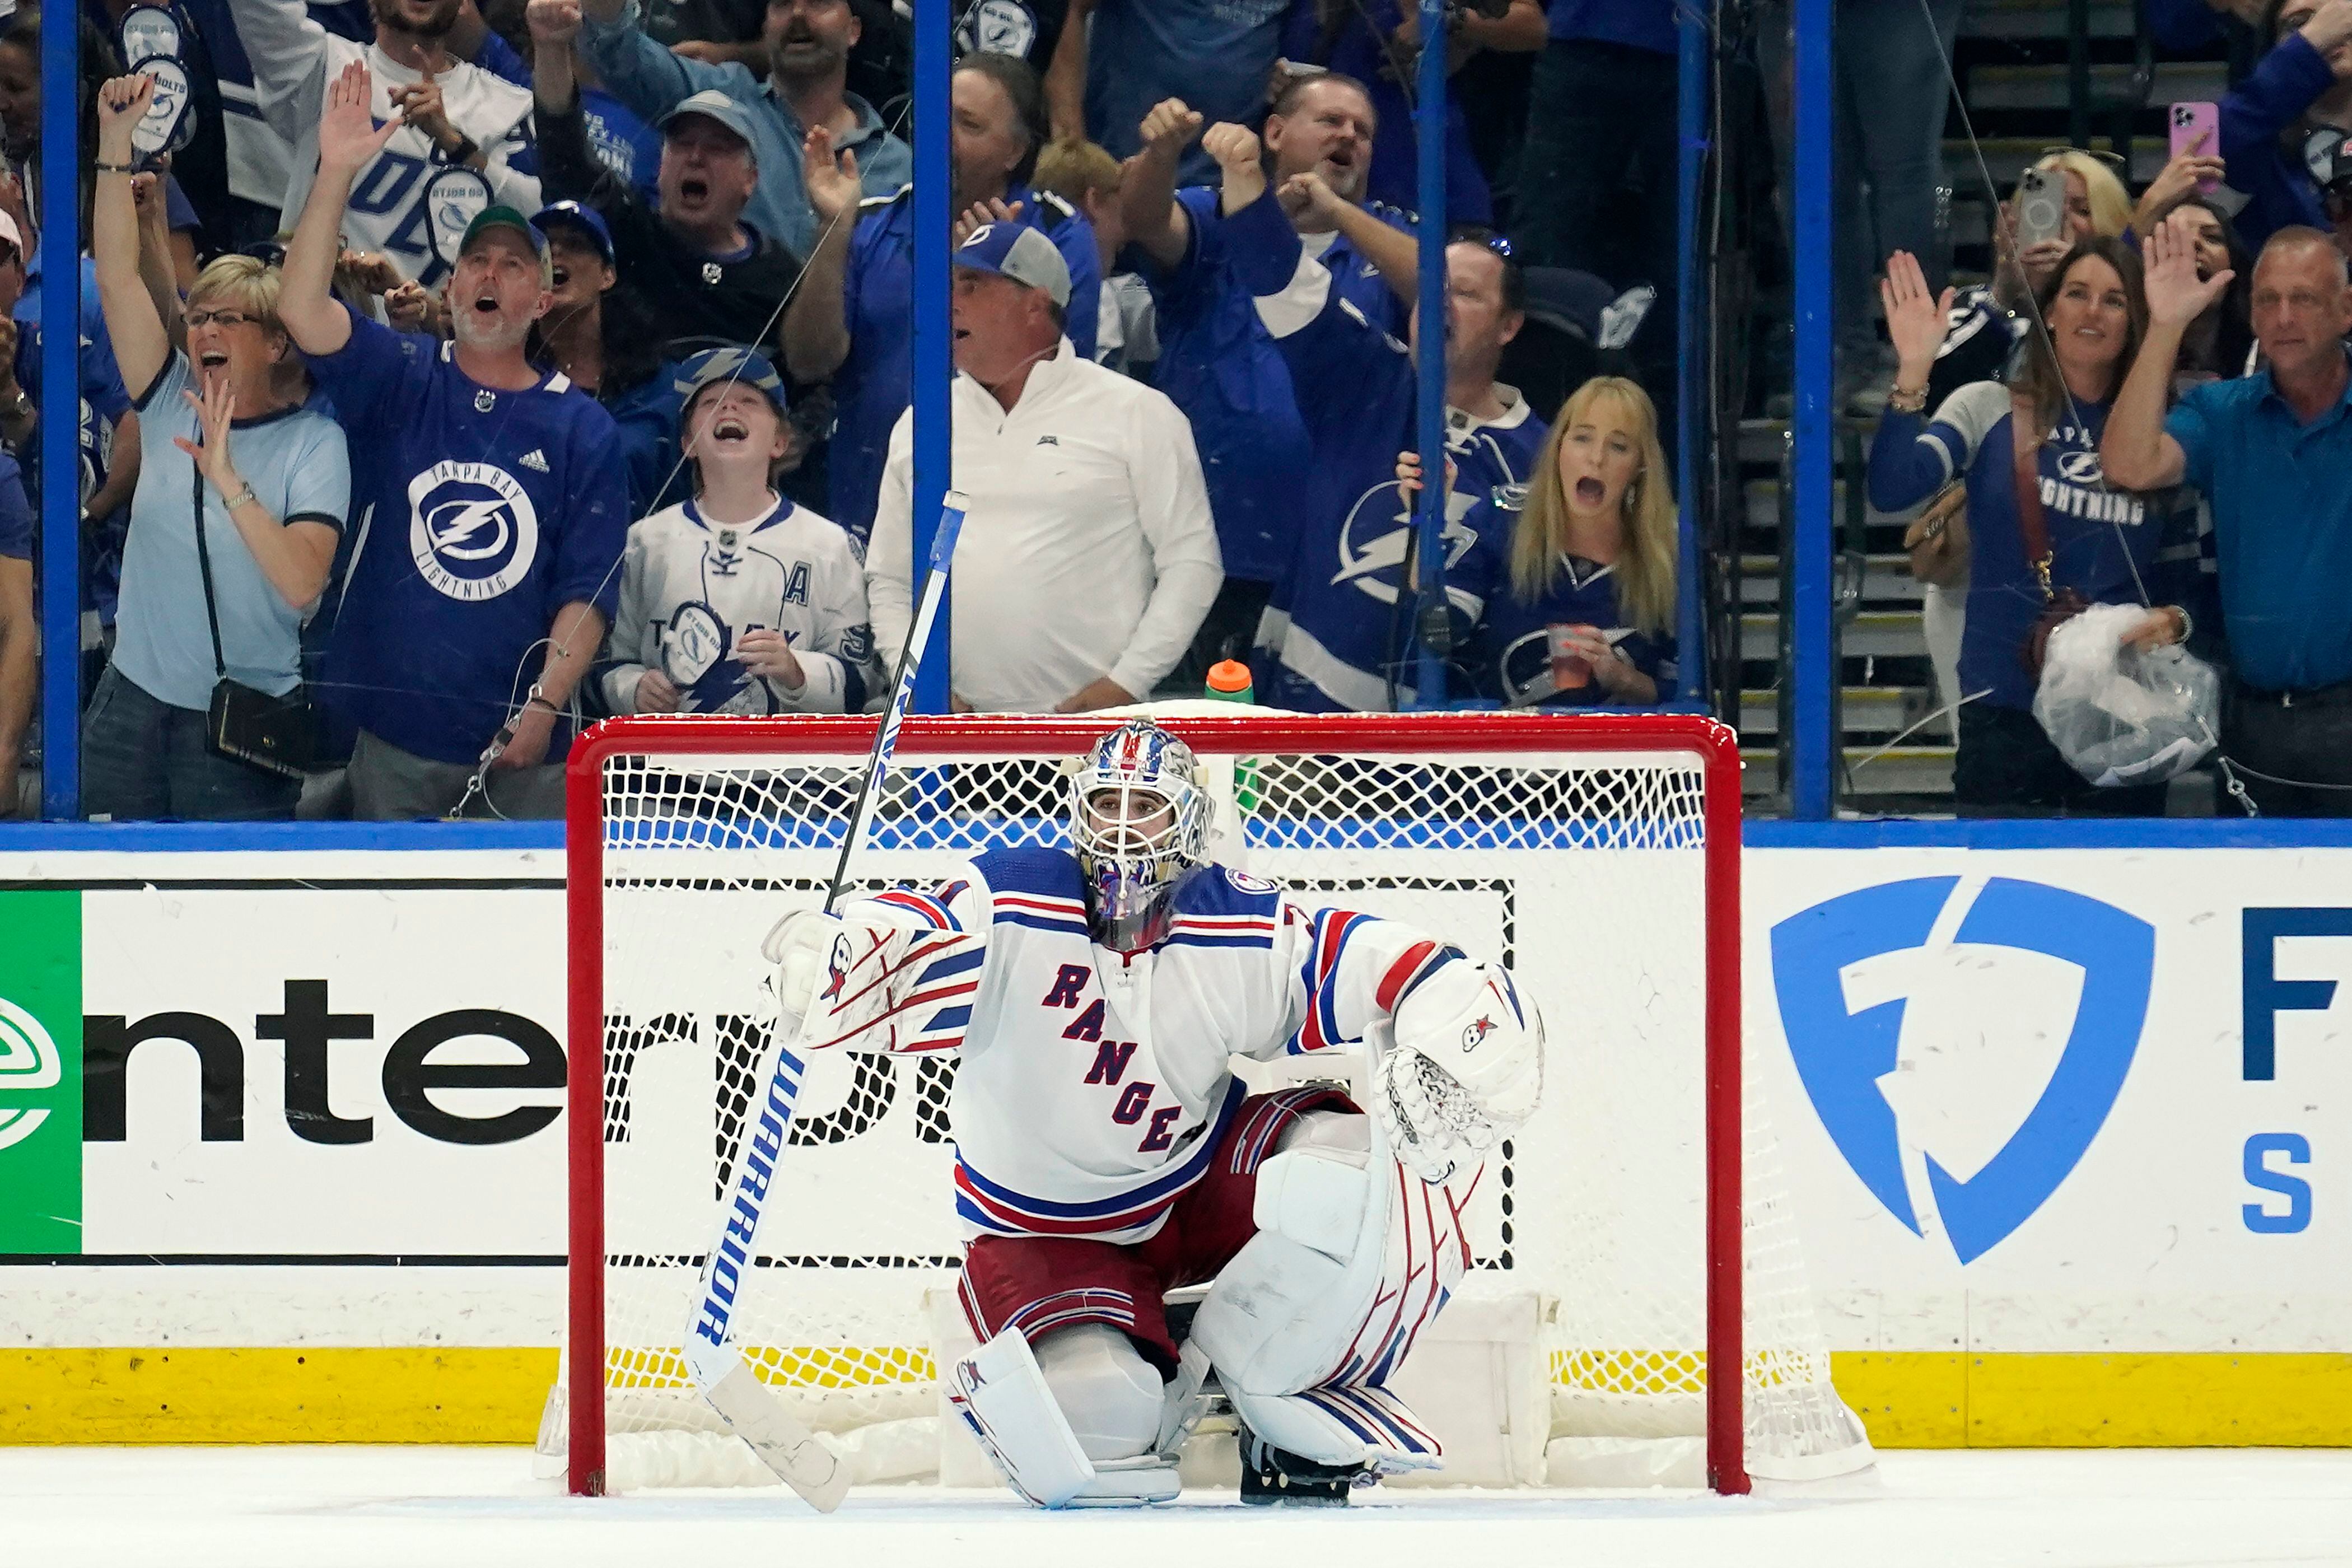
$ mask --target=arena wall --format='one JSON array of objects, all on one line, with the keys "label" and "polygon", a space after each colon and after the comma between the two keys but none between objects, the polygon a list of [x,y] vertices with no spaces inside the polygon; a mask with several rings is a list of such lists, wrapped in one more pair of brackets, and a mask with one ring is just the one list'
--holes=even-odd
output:
[{"label": "arena wall", "polygon": [[[2352,835],[2213,825],[1819,827],[1753,825],[1746,858],[1745,1000],[1751,1072],[1766,1099],[1844,1393],[1882,1447],[2352,1444],[2352,1053],[2336,980],[2352,975]],[[552,832],[351,828],[272,850],[230,830],[45,830],[0,862],[0,1440],[20,1442],[529,1441],[551,1376],[563,1299],[562,859]]]}]

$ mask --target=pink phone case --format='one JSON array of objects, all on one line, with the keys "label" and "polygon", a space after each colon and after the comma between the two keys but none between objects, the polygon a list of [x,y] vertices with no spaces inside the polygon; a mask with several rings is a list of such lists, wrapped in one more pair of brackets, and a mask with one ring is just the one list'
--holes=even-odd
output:
[{"label": "pink phone case", "polygon": [[[2177,102],[2171,105],[2168,117],[2170,131],[2169,156],[2176,158],[2187,153],[2213,157],[2221,157],[2218,103],[2205,102]],[[2219,180],[2200,180],[2197,188],[2200,194],[2210,195],[2219,186]]]}]

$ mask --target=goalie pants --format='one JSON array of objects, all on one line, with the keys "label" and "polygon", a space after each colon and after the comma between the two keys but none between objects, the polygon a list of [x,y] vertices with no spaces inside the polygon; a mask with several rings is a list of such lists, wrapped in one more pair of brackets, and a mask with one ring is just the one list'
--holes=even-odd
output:
[{"label": "goalie pants", "polygon": [[983,1343],[1011,1327],[1034,1345],[1044,1335],[1078,1323],[1105,1323],[1123,1331],[1165,1378],[1175,1373],[1178,1348],[1169,1331],[1162,1303],[1166,1290],[1212,1280],[1255,1234],[1254,1212],[1258,1166],[1278,1149],[1282,1134],[1302,1116],[1319,1110],[1355,1112],[1359,1108],[1336,1089],[1306,1087],[1248,1098],[1231,1124],[1205,1174],[1177,1201],[1159,1233],[1132,1246],[1061,1237],[985,1237],[968,1245],[958,1296],[976,1337]]}]

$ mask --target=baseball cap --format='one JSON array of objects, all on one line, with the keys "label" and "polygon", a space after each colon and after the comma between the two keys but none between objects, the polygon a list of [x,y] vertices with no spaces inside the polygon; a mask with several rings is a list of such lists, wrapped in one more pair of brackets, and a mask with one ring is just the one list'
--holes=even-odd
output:
[{"label": "baseball cap", "polygon": [[701,391],[715,384],[733,382],[756,388],[766,395],[782,416],[788,413],[782,378],[772,363],[759,352],[735,345],[704,350],[689,357],[680,365],[672,387],[681,397],[680,420]]},{"label": "baseball cap", "polygon": [[531,220],[532,226],[544,235],[556,224],[566,224],[585,232],[608,267],[614,264],[614,248],[609,228],[600,213],[578,201],[566,199],[542,207]]},{"label": "baseball cap", "polygon": [[26,249],[20,230],[13,218],[4,211],[0,211],[0,241],[4,241],[13,247],[19,257],[23,257]]},{"label": "baseball cap", "polygon": [[458,250],[460,255],[470,249],[478,237],[492,228],[506,227],[520,231],[527,237],[535,254],[544,259],[547,249],[545,236],[516,208],[504,205],[494,205],[487,207],[473,218],[465,229]]},{"label": "baseball cap", "polygon": [[741,140],[757,153],[751,115],[743,103],[715,89],[707,89],[692,94],[680,101],[658,120],[657,128],[667,132],[678,119],[698,114],[716,121]]},{"label": "baseball cap", "polygon": [[995,273],[1033,289],[1044,289],[1059,308],[1068,306],[1071,285],[1067,266],[1056,247],[1038,229],[1021,223],[999,222],[981,226],[971,233],[950,258],[956,266]]}]

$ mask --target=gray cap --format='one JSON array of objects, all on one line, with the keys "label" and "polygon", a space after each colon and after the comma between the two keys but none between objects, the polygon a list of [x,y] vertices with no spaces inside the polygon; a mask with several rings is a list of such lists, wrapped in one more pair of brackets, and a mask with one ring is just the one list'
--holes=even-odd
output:
[{"label": "gray cap", "polygon": [[976,227],[952,255],[953,265],[997,273],[1030,288],[1044,289],[1058,307],[1067,308],[1072,287],[1067,265],[1056,247],[1040,230],[1021,222],[995,222]]},{"label": "gray cap", "polygon": [[716,121],[745,142],[756,156],[756,143],[750,112],[745,105],[720,90],[707,89],[691,94],[659,118],[657,127],[666,132],[683,117],[700,116]]}]

